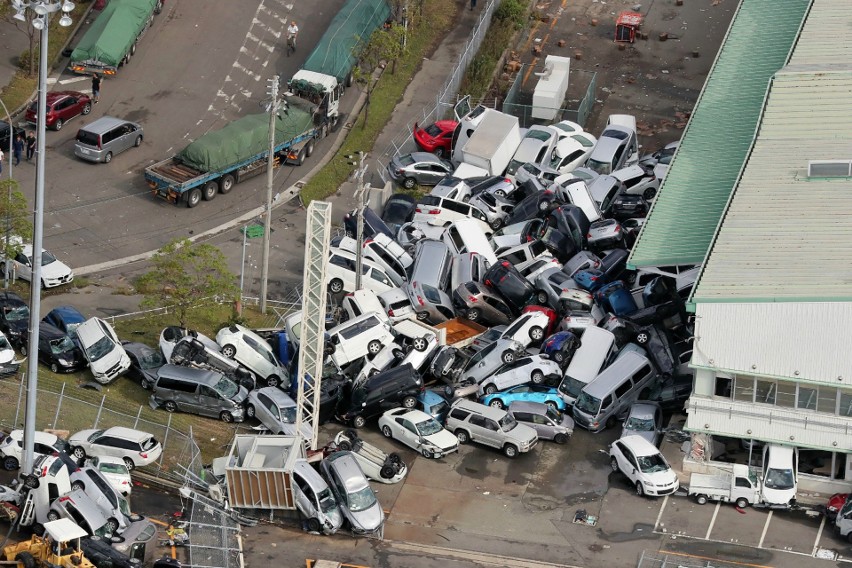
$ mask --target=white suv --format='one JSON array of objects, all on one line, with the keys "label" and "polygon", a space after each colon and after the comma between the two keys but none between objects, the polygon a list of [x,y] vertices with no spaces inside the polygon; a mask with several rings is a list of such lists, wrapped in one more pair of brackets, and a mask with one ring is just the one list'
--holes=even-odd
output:
[{"label": "white suv", "polygon": [[[0,441],[0,458],[2,461],[3,469],[10,471],[16,470],[20,467],[20,463],[23,453],[23,430],[13,430]],[[56,452],[61,451],[68,453],[70,452],[70,445],[64,440],[51,433],[36,431],[34,439],[34,452],[38,455],[51,455]]]},{"label": "white suv", "polygon": [[679,487],[679,482],[677,476],[658,449],[646,439],[637,435],[631,435],[616,440],[610,447],[611,468],[615,472],[621,471],[635,487],[638,496],[661,496],[674,493]]},{"label": "white suv", "polygon": [[122,458],[129,471],[150,464],[159,459],[162,453],[162,445],[149,433],[124,427],[113,427],[103,430],[88,429],[78,432],[70,437],[68,442],[71,446],[72,456],[81,463],[88,456],[109,456]]},{"label": "white suv", "polygon": [[376,355],[387,345],[394,340],[394,335],[388,323],[372,312],[347,321],[329,330],[330,341],[335,348],[331,357],[333,362],[340,368],[367,355]]},{"label": "white suv", "polygon": [[77,337],[96,381],[102,384],[107,384],[117,378],[129,369],[131,362],[118,337],[111,326],[99,318],[93,317],[79,325],[76,330]]},{"label": "white suv", "polygon": [[265,382],[266,386],[277,386],[281,385],[286,389],[289,385],[289,373],[276,356],[268,342],[252,331],[237,324],[219,330],[216,336],[216,340],[224,356],[234,359],[254,373],[258,382]]}]

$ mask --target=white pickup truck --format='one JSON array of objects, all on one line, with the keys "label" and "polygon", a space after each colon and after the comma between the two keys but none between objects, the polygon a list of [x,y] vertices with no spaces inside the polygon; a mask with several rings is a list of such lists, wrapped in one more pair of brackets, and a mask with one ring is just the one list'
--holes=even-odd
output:
[{"label": "white pickup truck", "polygon": [[761,485],[756,473],[747,466],[742,464],[733,464],[733,473],[706,474],[692,473],[690,479],[688,490],[688,494],[694,497],[697,503],[702,505],[710,501],[733,502],[738,507],[743,508],[761,501]]}]

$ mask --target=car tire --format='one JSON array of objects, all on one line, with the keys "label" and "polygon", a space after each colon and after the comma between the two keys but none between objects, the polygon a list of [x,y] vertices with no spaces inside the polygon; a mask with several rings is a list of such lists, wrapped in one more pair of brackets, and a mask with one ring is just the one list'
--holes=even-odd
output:
[{"label": "car tire", "polygon": [[478,308],[474,308],[467,311],[466,315],[466,319],[472,322],[477,322],[481,320],[481,312]]},{"label": "car tire", "polygon": [[53,511],[48,511],[47,516],[48,521],[52,521],[59,520],[60,516],[57,512]]},{"label": "car tire", "polygon": [[367,349],[369,354],[374,356],[379,353],[382,349],[382,343],[377,340],[373,340],[368,343]]},{"label": "car tire", "polygon": [[422,312],[418,312],[417,315],[417,320],[420,321],[427,321],[429,318],[429,313],[424,311]]},{"label": "car tire", "polygon": [[705,505],[708,501],[708,499],[706,495],[700,494],[695,496],[695,500],[697,504],[701,505]]},{"label": "car tire", "polygon": [[421,454],[424,458],[429,459],[433,459],[434,455],[432,451],[424,447],[425,448],[421,448]]},{"label": "car tire", "polygon": [[501,189],[498,189],[494,191],[494,195],[498,197],[505,197],[506,195],[505,191]]},{"label": "car tire", "polygon": [[568,437],[566,434],[560,433],[554,437],[554,441],[556,444],[563,445],[567,443],[568,441]]},{"label": "car tire", "polygon": [[116,519],[111,517],[107,521],[106,525],[108,528],[109,533],[114,534],[118,531],[119,527],[119,523]]},{"label": "car tire", "polygon": [[234,345],[228,344],[223,346],[221,351],[224,356],[230,359],[234,358],[236,353],[236,349]]},{"label": "car tire", "polygon": [[529,337],[535,342],[541,341],[544,336],[544,329],[539,326],[533,326],[529,331]]},{"label": "car tire", "polygon": [[166,411],[171,413],[175,412],[179,409],[174,401],[166,401],[163,405],[163,407]]},{"label": "car tire", "polygon": [[505,404],[499,399],[493,399],[489,404],[489,406],[502,410],[505,409]]},{"label": "car tire", "polygon": [[648,333],[643,331],[636,334],[636,342],[641,345],[647,344],[650,338],[649,334]]},{"label": "car tire", "polygon": [[277,387],[281,383],[280,378],[276,375],[272,375],[266,378],[266,386],[271,387]]},{"label": "car tire", "polygon": [[498,389],[497,390],[496,385],[490,383],[484,387],[484,391],[486,395],[490,395],[496,393]]},{"label": "car tire", "polygon": [[226,174],[220,178],[219,183],[219,192],[224,195],[229,193],[233,188],[235,184],[235,180],[234,176],[230,174]]},{"label": "car tire", "polygon": [[342,280],[335,278],[330,281],[328,286],[329,290],[332,294],[338,294],[343,291],[344,286]]},{"label": "car tire", "polygon": [[85,486],[84,482],[77,480],[73,482],[72,481],[71,486],[72,490],[81,490],[85,491]]},{"label": "car tire", "polygon": [[645,491],[643,486],[642,483],[637,481],[635,487],[636,493],[638,497],[645,497]]},{"label": "car tire", "polygon": [[464,444],[469,443],[470,437],[467,431],[460,429],[454,432],[460,444]]},{"label": "car tire", "polygon": [[247,406],[246,404],[246,416],[249,418],[255,418],[256,414],[256,410],[254,406],[252,404],[248,404]]},{"label": "car tire", "polygon": [[550,201],[545,200],[545,201],[540,202],[538,207],[539,211],[546,211],[550,206]]},{"label": "car tire", "polygon": [[506,457],[513,459],[517,457],[519,453],[518,448],[512,444],[506,444],[503,448],[503,452]]},{"label": "car tire", "polygon": [[428,340],[424,337],[417,337],[419,338],[414,338],[413,342],[413,346],[416,351],[423,352],[427,350],[428,344]]},{"label": "car tire", "polygon": [[537,294],[537,303],[542,306],[546,306],[548,301],[548,297],[546,293],[541,291],[540,290]]},{"label": "car tire", "polygon": [[352,443],[348,440],[342,440],[341,442],[337,444],[338,449],[344,451],[351,451],[352,449]]},{"label": "car tire", "polygon": [[504,220],[503,218],[498,218],[489,223],[489,225],[492,229],[492,230],[496,231],[498,230],[503,226]]},{"label": "car tire", "polygon": [[311,139],[306,146],[305,153],[306,157],[309,157],[313,155],[315,143],[314,139]]},{"label": "car tire", "polygon": [[110,163],[112,159],[112,154],[111,152],[107,152],[104,157],[104,163]]},{"label": "car tire", "polygon": [[132,471],[136,469],[136,465],[134,461],[130,458],[126,456],[123,460],[128,470],[128,471]]},{"label": "car tire", "polygon": [[12,456],[6,456],[3,460],[3,468],[7,471],[14,471],[19,469],[20,465],[19,461],[16,457]]},{"label": "car tire", "polygon": [[310,518],[306,520],[308,532],[317,533],[321,532],[321,525],[319,520],[315,518]]},{"label": "car tire", "polygon": [[366,422],[366,418],[363,416],[359,415],[355,417],[354,417],[352,421],[352,424],[354,428],[359,429],[365,426]]},{"label": "car tire", "polygon": [[26,357],[28,353],[28,351],[26,343],[25,343],[21,345],[20,350],[22,356]]},{"label": "car tire", "polygon": [[434,149],[433,153],[435,156],[439,158],[443,158],[445,153],[444,149],[440,147]]},{"label": "car tire", "polygon": [[82,461],[86,459],[86,451],[80,446],[76,446],[72,448],[72,456],[77,460],[82,463]]},{"label": "car tire", "polygon": [[200,188],[196,187],[189,191],[186,203],[188,208],[193,208],[197,206],[201,202],[202,198],[202,193]]},{"label": "car tire", "polygon": [[501,359],[504,364],[508,364],[512,363],[515,359],[515,355],[513,351],[507,350],[502,353],[501,358]]},{"label": "car tire", "polygon": [[202,190],[202,196],[203,200],[207,201],[211,201],[215,198],[218,193],[219,189],[218,183],[214,179],[205,183]]},{"label": "car tire", "polygon": [[141,146],[143,139],[144,138],[140,135],[139,137],[138,135],[134,142],[134,146],[137,147]]},{"label": "car tire", "polygon": [[544,383],[545,379],[543,372],[539,370],[534,370],[531,374],[530,378],[533,383],[539,385]]},{"label": "car tire", "polygon": [[389,426],[385,425],[386,426],[383,426],[381,430],[383,435],[388,438],[392,439],[392,432]]},{"label": "car tire", "polygon": [[55,131],[60,131],[62,128],[64,124],[63,120],[61,118],[56,120],[53,127]]},{"label": "car tire", "polygon": [[545,402],[546,405],[555,411],[559,411],[557,403],[554,401],[550,400]]},{"label": "car tire", "polygon": [[36,489],[40,486],[40,481],[38,477],[32,474],[24,475],[23,482],[24,486],[28,489]]},{"label": "car tire", "polygon": [[381,467],[380,472],[380,476],[384,479],[392,479],[396,473],[395,468],[390,465],[386,465]]},{"label": "car tire", "polygon": [[653,200],[656,195],[658,189],[654,188],[647,188],[643,193],[643,197],[646,201],[650,201]]},{"label": "car tire", "polygon": [[615,472],[620,472],[619,468],[618,463],[615,457],[612,457],[610,461],[610,466],[612,471]]},{"label": "car tire", "polygon": [[229,411],[222,411],[219,416],[221,421],[222,421],[226,423],[232,423],[234,422],[234,418]]},{"label": "car tire", "polygon": [[416,181],[412,178],[408,177],[403,179],[402,186],[406,189],[413,189],[416,185]]},{"label": "car tire", "polygon": [[59,368],[56,362],[50,364],[50,371],[55,374],[59,373]]},{"label": "car tire", "polygon": [[416,407],[417,401],[415,397],[411,396],[406,396],[408,397],[403,398],[402,403],[403,407],[407,409],[413,409]]},{"label": "car tire", "polygon": [[749,502],[746,498],[742,497],[741,497],[737,499],[735,503],[738,508],[743,509],[749,506]]},{"label": "car tire", "polygon": [[564,354],[560,351],[556,351],[552,356],[554,361],[561,365],[563,362],[565,358]]},{"label": "car tire", "polygon": [[146,379],[142,379],[140,382],[141,386],[144,390],[150,390],[152,387],[151,382]]}]

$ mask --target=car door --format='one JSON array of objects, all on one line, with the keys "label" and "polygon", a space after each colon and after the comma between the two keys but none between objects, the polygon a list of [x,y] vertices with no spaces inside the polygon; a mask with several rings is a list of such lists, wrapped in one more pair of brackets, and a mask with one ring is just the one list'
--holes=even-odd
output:
[{"label": "car door", "polygon": [[15,269],[19,278],[29,281],[31,280],[32,268],[30,258],[26,256],[23,252],[19,252],[15,257]]},{"label": "car door", "polygon": [[198,414],[211,417],[218,417],[222,408],[222,400],[221,395],[213,389],[204,385],[200,385],[198,391],[197,402],[194,406]]},{"label": "car door", "polygon": [[631,482],[634,484],[638,481],[641,481],[642,475],[636,457],[628,448],[624,447],[624,453],[626,465],[626,468],[622,470]]},{"label": "car door", "polygon": [[498,423],[490,418],[484,418],[483,431],[487,440],[487,444],[498,449],[502,447],[502,438]]},{"label": "car door", "polygon": [[318,503],[315,495],[309,484],[300,474],[298,471],[293,471],[291,474],[295,483],[295,494],[297,507],[303,515],[308,518],[316,518],[318,515]]},{"label": "car door", "polygon": [[135,128],[129,123],[125,123],[119,127],[119,134],[120,146],[117,151],[117,153],[128,149],[134,145],[135,141]]},{"label": "car door", "polygon": [[270,397],[263,393],[258,392],[256,393],[258,404],[255,409],[255,416],[262,424],[274,433],[277,433],[276,425],[279,418],[276,405],[274,405]]},{"label": "car door", "polygon": [[397,422],[401,427],[399,434],[406,445],[419,450],[421,446],[420,436],[414,425],[409,419],[397,418]]},{"label": "car door", "polygon": [[545,415],[537,414],[533,414],[532,417],[533,426],[540,438],[549,439],[553,439],[555,436],[555,426],[552,420]]},{"label": "car door", "polygon": [[92,442],[92,451],[86,452],[90,454],[104,455],[122,458],[128,454],[121,447],[120,440],[108,435],[102,435],[93,441]]},{"label": "car door", "polygon": [[620,471],[630,478],[633,468],[628,458],[628,454],[632,459],[633,456],[622,442],[618,441],[614,442],[615,449],[613,455]]}]

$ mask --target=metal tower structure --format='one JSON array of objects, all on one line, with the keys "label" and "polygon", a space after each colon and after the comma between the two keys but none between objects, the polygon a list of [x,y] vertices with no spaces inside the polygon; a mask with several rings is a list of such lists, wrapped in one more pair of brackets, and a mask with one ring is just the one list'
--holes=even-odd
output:
[{"label": "metal tower structure", "polygon": [[302,314],[298,361],[298,377],[293,378],[298,381],[296,432],[303,432],[303,424],[307,425],[311,432],[311,440],[304,440],[310,449],[315,450],[317,446],[322,373],[324,360],[324,341],[327,293],[325,284],[326,266],[328,261],[331,224],[332,207],[330,203],[321,201],[312,201],[309,205],[307,211],[305,255],[303,277]]}]

